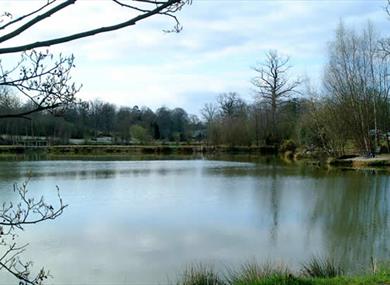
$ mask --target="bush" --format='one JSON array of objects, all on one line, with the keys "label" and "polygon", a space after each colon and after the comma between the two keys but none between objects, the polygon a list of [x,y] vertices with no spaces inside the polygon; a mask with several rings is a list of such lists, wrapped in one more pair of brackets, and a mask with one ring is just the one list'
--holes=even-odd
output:
[{"label": "bush", "polygon": [[132,127],[131,125],[130,131],[132,139],[139,143],[144,144],[150,143],[151,139],[151,137],[147,130],[143,127],[139,125],[133,125]]},{"label": "bush", "polygon": [[281,153],[282,151],[283,153],[289,151],[294,153],[297,148],[297,146],[293,140],[289,139],[284,141],[283,142],[280,147],[279,149]]}]

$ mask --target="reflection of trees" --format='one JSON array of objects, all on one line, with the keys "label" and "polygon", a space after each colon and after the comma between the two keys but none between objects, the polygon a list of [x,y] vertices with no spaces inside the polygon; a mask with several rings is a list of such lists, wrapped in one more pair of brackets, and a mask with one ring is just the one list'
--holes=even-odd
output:
[{"label": "reflection of trees", "polygon": [[[243,163],[228,163],[225,158],[225,163],[215,163],[210,167],[202,168],[202,174],[224,178],[218,181],[218,186],[223,187],[223,195],[227,196],[232,203],[232,210],[245,211],[249,216],[250,227],[257,226],[261,235],[266,231],[266,236],[258,236],[263,245],[267,237],[274,253],[284,254],[285,259],[293,257],[299,262],[313,254],[323,254],[339,260],[346,265],[346,270],[353,270],[363,266],[367,269],[371,255],[377,259],[388,259],[390,251],[390,203],[389,199],[390,189],[390,177],[379,173],[373,174],[368,171],[357,171],[327,170],[304,166],[300,167],[281,164],[279,160],[272,160],[266,161],[258,159],[259,164]],[[287,239],[291,239],[293,250],[284,250],[289,247],[282,243]],[[291,252],[298,253],[298,256],[292,256]]]},{"label": "reflection of trees", "polygon": [[[234,177],[256,177],[255,181],[255,187],[253,192],[253,198],[259,211],[258,215],[260,217],[264,215],[264,209],[267,209],[267,214],[269,213],[270,224],[269,235],[270,240],[275,246],[277,243],[280,220],[280,204],[282,199],[283,183],[282,184],[283,178],[278,177],[280,174],[285,175],[291,174],[282,161],[272,156],[229,155],[213,156],[214,160],[242,162],[246,164],[238,164],[215,168],[209,168],[205,170],[212,175],[222,175],[229,178]],[[258,184],[259,178],[266,183],[261,186],[265,188],[259,188]],[[294,176],[297,169],[296,167],[292,167],[291,170]],[[256,163],[258,164],[248,164],[248,162]],[[235,190],[240,191],[240,189]]]},{"label": "reflection of trees", "polygon": [[270,201],[272,216],[272,224],[270,232],[270,236],[272,243],[276,243],[278,236],[279,214],[280,204],[281,196],[280,198],[281,192],[280,194],[281,188],[279,184],[278,186],[277,175],[277,170],[275,166],[275,163],[272,164],[271,173],[271,186],[270,190],[271,192]]},{"label": "reflection of trees", "polygon": [[372,256],[378,259],[384,259],[389,257],[389,202],[388,198],[390,186],[390,178],[386,176],[376,175],[372,175],[367,172],[357,172],[346,175],[327,178],[326,183],[322,184],[320,189],[316,189],[316,201],[312,217],[312,225],[318,224],[321,228],[325,243],[326,250],[329,256],[340,260],[348,269],[353,270],[360,266],[367,267],[370,257]]}]

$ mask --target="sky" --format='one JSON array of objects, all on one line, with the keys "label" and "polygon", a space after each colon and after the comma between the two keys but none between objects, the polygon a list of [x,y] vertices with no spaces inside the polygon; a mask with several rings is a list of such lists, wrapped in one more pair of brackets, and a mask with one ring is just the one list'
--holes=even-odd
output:
[{"label": "sky", "polygon": [[[91,37],[49,48],[53,53],[72,54],[76,57],[76,67],[72,78],[83,86],[77,97],[86,100],[100,99],[121,106],[147,106],[154,110],[160,106],[185,108],[189,113],[197,114],[205,103],[214,102],[218,94],[226,92],[237,92],[248,102],[252,101],[255,93],[250,81],[256,75],[252,68],[264,61],[266,51],[273,50],[290,57],[292,77],[309,78],[316,85],[320,84],[324,65],[326,61],[328,44],[334,37],[335,29],[341,20],[349,27],[358,29],[362,27],[370,20],[382,36],[389,36],[390,19],[384,11],[386,0],[307,0],[303,1],[285,0],[193,0],[192,5],[186,6],[177,15],[184,29],[179,33],[164,33],[163,30],[170,29],[174,24],[171,19],[162,16],[154,17],[136,25],[114,32]],[[46,39],[52,36],[65,35],[72,32],[119,22],[128,16],[128,11],[118,7],[107,0],[82,0],[33,28],[22,37],[10,41],[8,45]],[[16,16],[35,7],[45,1],[35,0],[0,0],[0,11],[7,11]]]}]

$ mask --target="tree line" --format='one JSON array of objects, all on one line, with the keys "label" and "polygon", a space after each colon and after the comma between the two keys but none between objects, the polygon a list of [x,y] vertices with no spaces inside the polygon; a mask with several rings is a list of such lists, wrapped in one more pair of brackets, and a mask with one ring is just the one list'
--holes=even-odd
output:
[{"label": "tree line", "polygon": [[389,41],[382,38],[370,22],[359,31],[347,27],[341,22],[336,30],[335,37],[329,44],[326,64],[323,69],[323,78],[319,87],[314,88],[308,79],[302,80],[293,78],[289,58],[278,54],[277,51],[266,52],[265,62],[254,68],[255,75],[252,81],[256,94],[253,104],[246,104],[237,93],[228,93],[220,95],[214,103],[205,104],[202,111],[207,127],[207,142],[211,144],[248,145],[281,145],[287,141],[287,145],[300,145],[310,149],[319,149],[333,155],[342,155],[352,150],[368,155],[373,155],[378,152],[389,152],[390,120],[390,107],[389,94],[390,90],[389,71]]},{"label": "tree line", "polygon": [[75,102],[72,91],[72,100],[62,107],[29,114],[28,119],[12,118],[12,114],[25,114],[34,107],[35,102],[21,103],[9,89],[3,87],[0,92],[0,114],[8,114],[8,118],[0,119],[0,134],[38,136],[50,136],[59,138],[61,143],[67,142],[69,138],[88,139],[104,136],[112,137],[112,143],[139,143],[146,144],[154,142],[200,142],[210,145],[245,146],[256,146],[269,145],[280,146],[287,143],[291,147],[298,145],[311,149],[318,149],[333,155],[341,155],[351,150],[357,150],[367,155],[389,150],[390,114],[389,94],[390,90],[388,41],[384,40],[370,23],[360,30],[354,30],[340,23],[333,38],[328,47],[327,62],[323,69],[323,77],[318,87],[314,88],[308,79],[303,80],[294,74],[289,58],[272,49],[265,54],[264,61],[253,68],[252,86],[254,91],[252,102],[246,102],[237,92],[229,92],[218,95],[214,102],[206,103],[200,111],[201,118],[189,114],[183,109],[162,107],[154,111],[147,107],[118,107],[113,104],[97,100],[88,102]]},{"label": "tree line", "polygon": [[[30,116],[30,120],[17,119],[11,118],[0,120],[0,134],[6,134],[11,136],[51,137],[56,138],[58,143],[68,143],[70,138],[77,139],[82,139],[90,142],[99,137],[108,137],[112,138],[112,142],[121,144],[138,143],[146,144],[155,141],[160,141],[167,142],[171,141],[180,142],[192,141],[196,140],[199,141],[203,139],[203,125],[196,115],[189,115],[183,108],[174,108],[160,107],[155,112],[147,107],[119,107],[113,104],[94,99],[94,101],[84,102],[69,105],[59,113],[45,112],[34,113]],[[30,107],[14,102],[12,102],[13,110],[8,110],[8,112],[19,112]],[[2,96],[3,99],[8,98],[8,104],[12,101],[13,97],[9,97]]]}]

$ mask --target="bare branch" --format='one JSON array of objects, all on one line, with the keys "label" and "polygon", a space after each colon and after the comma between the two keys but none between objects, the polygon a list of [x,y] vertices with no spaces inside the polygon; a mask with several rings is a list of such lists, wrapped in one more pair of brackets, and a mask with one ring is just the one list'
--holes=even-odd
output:
[{"label": "bare branch", "polygon": [[[4,48],[0,48],[0,54],[12,53],[30,50],[35,48],[51,46],[99,34],[113,31],[125,28],[136,24],[136,23],[155,15],[160,15],[167,16],[175,20],[175,25],[173,31],[179,32],[182,29],[177,18],[173,14],[178,11],[187,3],[191,3],[191,0],[172,0],[160,1],[138,0],[134,0],[132,1],[156,5],[153,9],[146,9],[127,4],[117,0],[113,0],[113,2],[124,7],[125,7],[142,13],[126,21],[116,24],[89,30],[82,32],[72,34],[67,36],[54,38],[52,39],[40,41],[18,46],[13,46]],[[55,7],[54,7],[45,13],[36,17],[18,29],[5,35],[0,38],[0,42],[4,42],[12,38],[17,36],[40,21],[76,2],[76,0],[69,0]]]},{"label": "bare branch", "polygon": [[115,3],[123,7],[124,7],[136,10],[136,11],[145,12],[143,13],[147,12],[150,12],[150,10],[142,9],[138,7],[123,3],[117,0],[111,0]]},{"label": "bare branch", "polygon": [[4,42],[19,35],[39,22],[49,17],[54,14],[70,5],[74,4],[77,0],[68,0],[54,7],[48,11],[43,14],[36,17],[28,22],[17,29],[4,35],[4,36],[0,37],[0,43]]},{"label": "bare branch", "polygon": [[37,200],[28,196],[28,191],[27,187],[30,180],[29,178],[21,185],[14,184],[14,190],[19,196],[20,202],[16,203],[4,203],[0,209],[0,248],[6,248],[0,258],[0,270],[4,269],[19,280],[21,284],[28,284],[39,285],[50,276],[50,272],[42,268],[34,277],[31,271],[32,265],[32,261],[24,262],[21,260],[21,256],[29,244],[18,246],[16,241],[17,235],[15,230],[23,230],[25,226],[55,219],[59,217],[67,206],[63,202],[57,186],[58,205],[57,207],[45,202],[43,197]]},{"label": "bare branch", "polygon": [[17,18],[14,20],[10,21],[2,26],[0,26],[0,30],[2,30],[6,28],[23,20],[24,19],[29,17],[41,11],[52,4],[58,0],[52,0],[50,1],[49,1],[44,5],[37,9],[29,13]]},{"label": "bare branch", "polygon": [[66,57],[60,55],[56,61],[52,54],[32,51],[32,52],[22,54],[18,67],[11,70],[6,70],[0,65],[0,87],[13,88],[26,97],[30,103],[28,109],[11,108],[11,112],[4,110],[0,111],[0,118],[25,118],[29,115],[38,112],[47,110],[51,111],[60,107],[64,107],[75,102],[75,96],[82,86],[75,86],[70,75],[71,70],[74,68],[74,56]]}]

